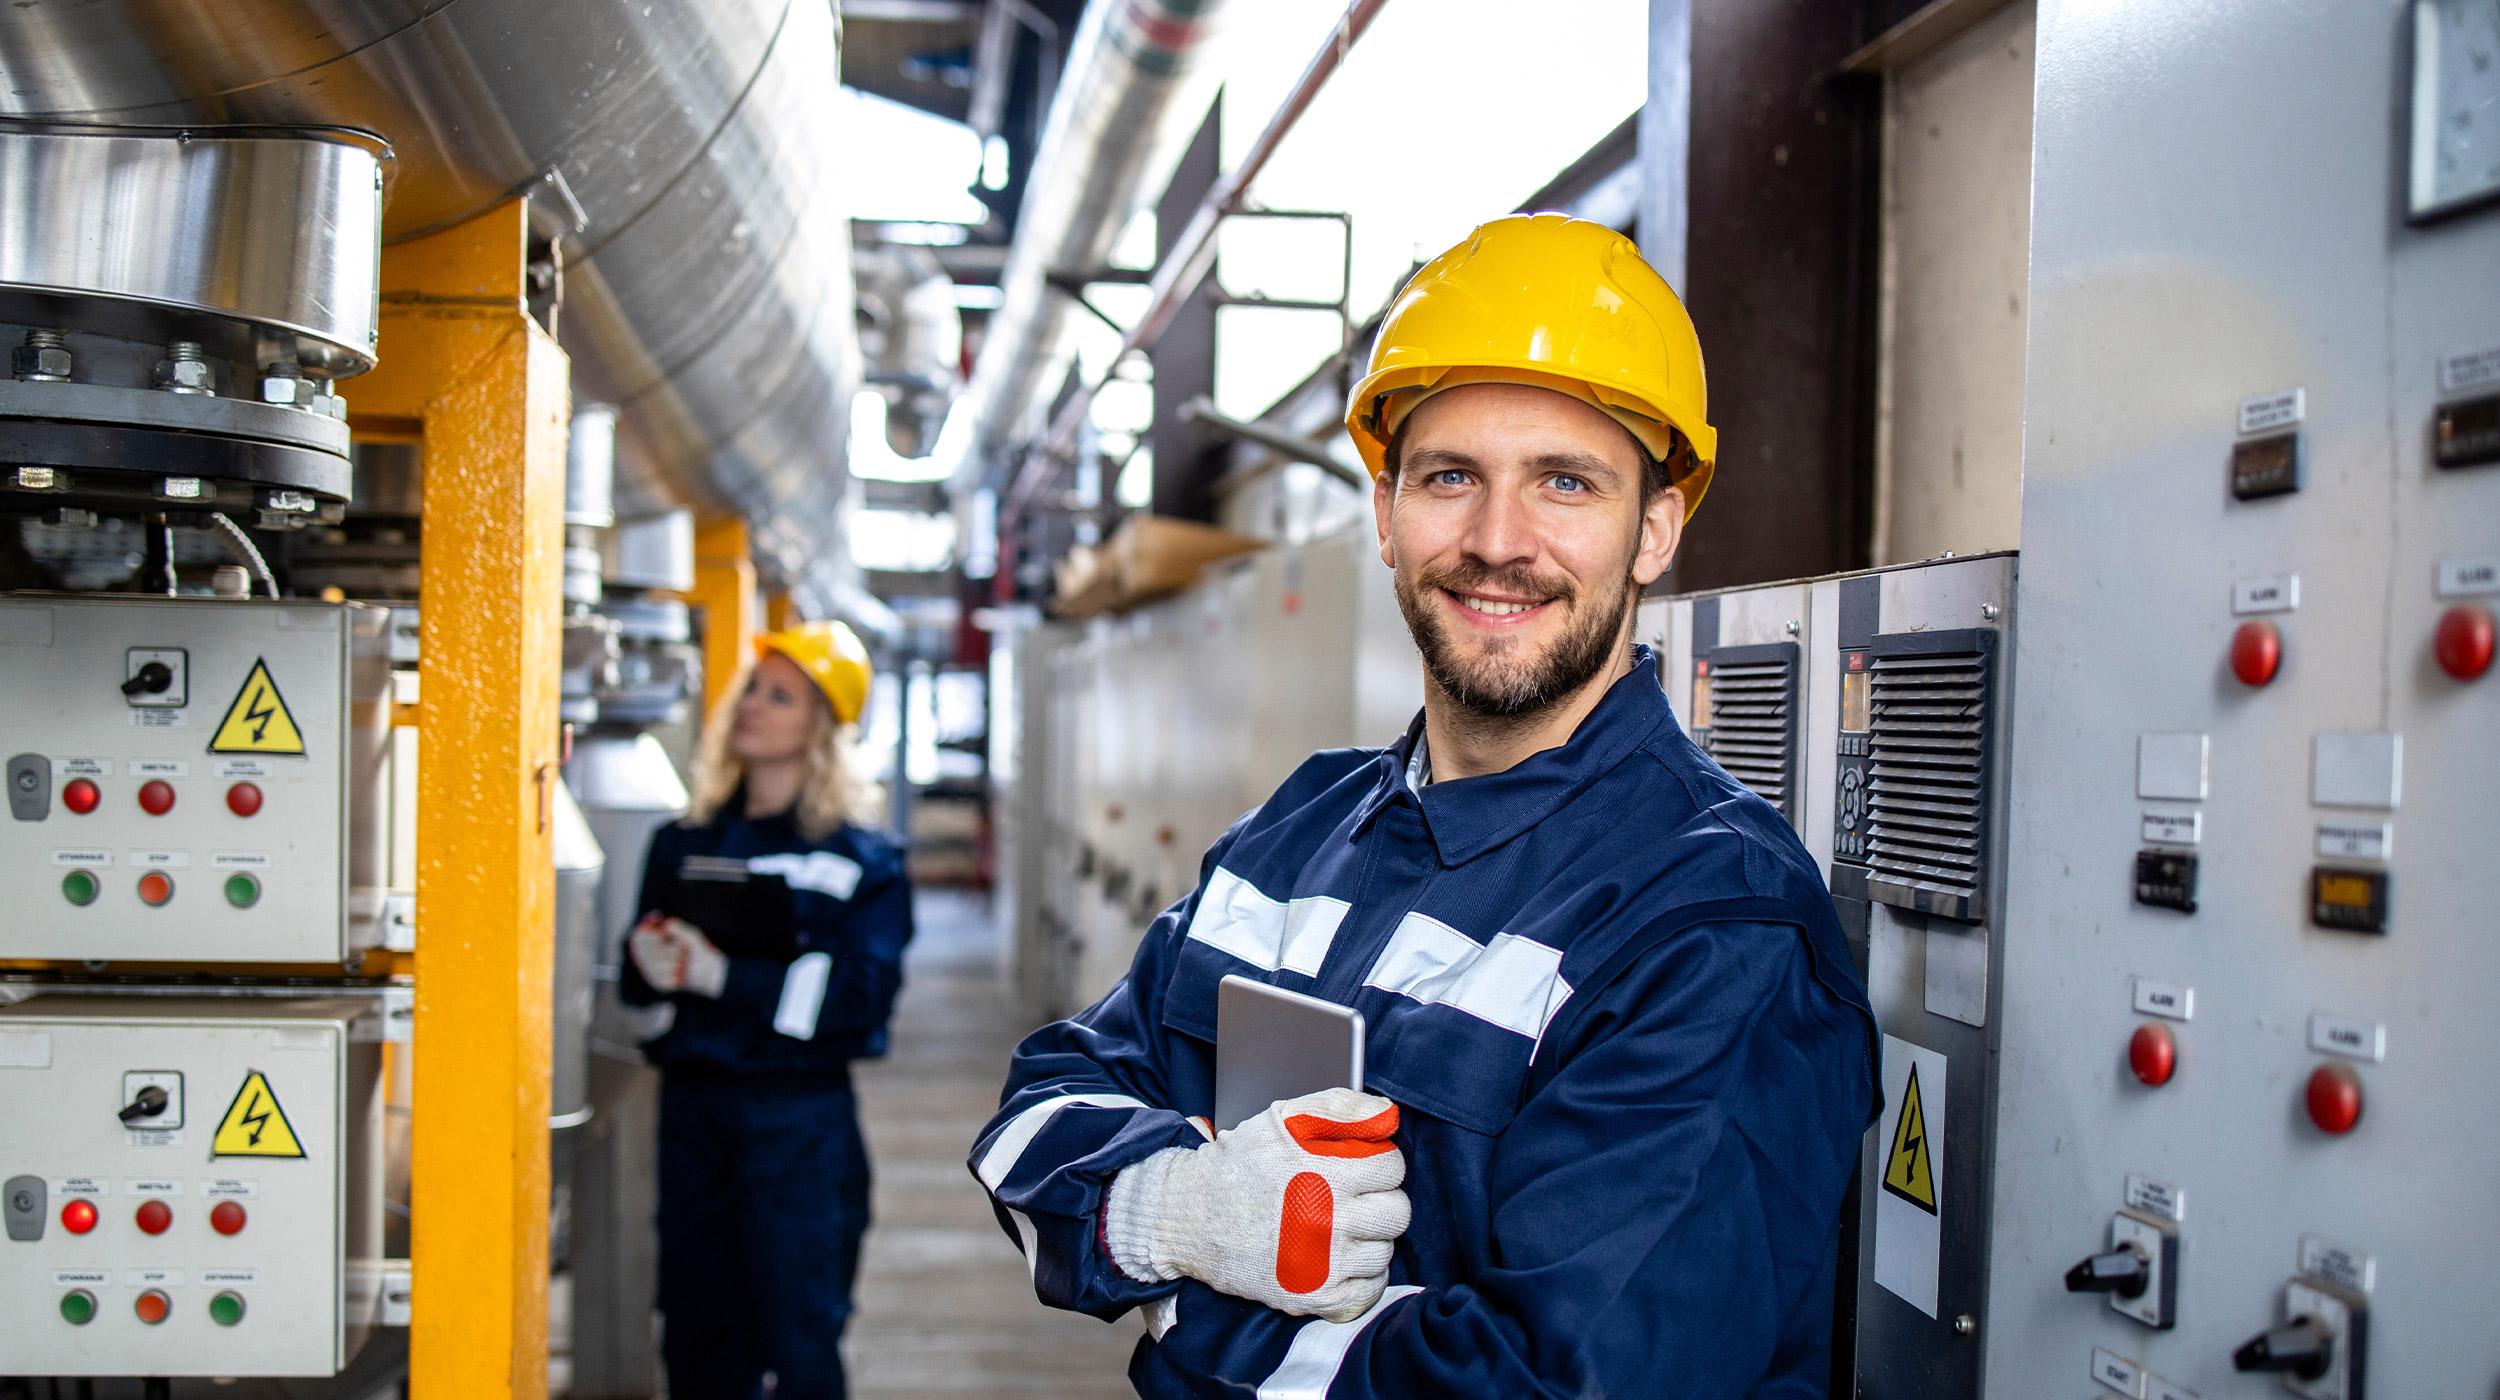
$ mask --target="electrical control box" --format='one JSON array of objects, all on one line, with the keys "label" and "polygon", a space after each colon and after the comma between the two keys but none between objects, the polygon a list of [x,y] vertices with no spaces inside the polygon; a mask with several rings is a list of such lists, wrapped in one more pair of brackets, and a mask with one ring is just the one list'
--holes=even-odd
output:
[{"label": "electrical control box", "polygon": [[378,942],[385,868],[382,763],[391,737],[384,611],[356,604],[22,594],[0,597],[0,761],[5,761],[9,811],[0,822],[0,880],[10,892],[0,919],[0,957],[198,963],[336,962]]},{"label": "electrical control box", "polygon": [[2017,558],[2000,553],[1670,598],[1644,605],[1641,627],[1661,657],[1662,679],[1679,719],[1737,780],[1785,810],[1822,868],[1881,1030],[1884,1113],[1864,1144],[1858,1189],[1843,1224],[1842,1307],[1846,1328],[1837,1393],[1848,1393],[1850,1370],[1900,1386],[1863,1394],[1976,1395],[1980,1356],[1962,1322],[1980,1309],[1987,1285],[1997,1054],[2006,1030],[1996,991],[2007,944],[2005,847]]},{"label": "electrical control box", "polygon": [[0,1012],[0,1204],[0,1313],[8,1317],[7,1366],[14,1374],[325,1377],[342,1369],[377,1322],[382,1274],[380,1008],[360,999],[200,998],[40,996]]}]

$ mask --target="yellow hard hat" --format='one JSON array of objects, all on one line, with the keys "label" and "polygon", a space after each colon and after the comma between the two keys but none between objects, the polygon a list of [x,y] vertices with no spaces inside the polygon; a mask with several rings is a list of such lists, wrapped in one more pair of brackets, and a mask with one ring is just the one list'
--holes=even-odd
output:
[{"label": "yellow hard hat", "polygon": [[1352,394],[1345,425],[1372,474],[1382,472],[1389,439],[1406,416],[1429,395],[1465,383],[1504,382],[1554,389],[1586,401],[1625,425],[1653,458],[1667,458],[1678,435],[1691,447],[1691,465],[1680,478],[1690,519],[1709,483],[1715,459],[1716,432],[1707,422],[1704,370],[1697,334],[1679,299],[1629,238],[1599,223],[1548,213],[1510,216],[1486,224],[1412,276],[1384,317],[1365,376]]},{"label": "yellow hard hat", "polygon": [[828,700],[838,720],[846,725],[857,722],[866,702],[873,672],[868,652],[849,626],[838,621],[805,622],[787,629],[757,636],[754,644],[758,659],[768,652],[779,653],[806,673]]}]

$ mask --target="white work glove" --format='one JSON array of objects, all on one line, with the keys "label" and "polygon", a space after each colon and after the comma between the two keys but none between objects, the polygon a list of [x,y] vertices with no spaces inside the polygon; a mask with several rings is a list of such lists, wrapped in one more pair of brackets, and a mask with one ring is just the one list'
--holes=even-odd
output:
[{"label": "white work glove", "polygon": [[1382,1293],[1395,1242],[1411,1221],[1402,1154],[1390,1141],[1397,1124],[1397,1106],[1385,1099],[1340,1088],[1281,1102],[1203,1146],[1170,1148],[1121,1171],[1110,1186],[1103,1230],[1115,1263],[1124,1273],[1145,1283],[1192,1277],[1224,1293],[1292,1314],[1348,1320],[1365,1312]]},{"label": "white work glove", "polygon": [[709,998],[719,998],[726,983],[729,958],[689,922],[656,914],[646,915],[629,937],[627,950],[648,984],[662,993],[685,991]]}]

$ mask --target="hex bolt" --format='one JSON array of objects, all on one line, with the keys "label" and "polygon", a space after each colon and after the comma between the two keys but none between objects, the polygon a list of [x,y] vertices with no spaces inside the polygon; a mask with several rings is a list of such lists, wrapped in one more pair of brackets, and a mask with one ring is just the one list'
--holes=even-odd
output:
[{"label": "hex bolt", "polygon": [[279,362],[267,365],[259,382],[259,398],[267,404],[310,408],[315,387],[303,378],[299,367],[291,363]]},{"label": "hex bolt", "polygon": [[167,345],[167,355],[155,366],[154,383],[156,388],[173,393],[198,396],[215,396],[213,368],[204,359],[201,345],[197,342],[177,341]]},{"label": "hex bolt", "polygon": [[23,466],[16,469],[15,483],[19,488],[29,490],[51,490],[63,485],[54,469],[49,467]]},{"label": "hex bolt", "polygon": [[12,353],[12,371],[17,380],[31,382],[67,382],[72,374],[73,360],[62,331],[50,329],[29,329],[23,343]]}]

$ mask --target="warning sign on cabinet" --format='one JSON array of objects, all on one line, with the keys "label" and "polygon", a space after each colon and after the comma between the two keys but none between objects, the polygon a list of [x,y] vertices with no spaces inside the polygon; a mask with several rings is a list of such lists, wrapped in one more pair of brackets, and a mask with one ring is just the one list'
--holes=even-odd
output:
[{"label": "warning sign on cabinet", "polygon": [[211,1157],[245,1156],[299,1158],[307,1155],[262,1071],[249,1071],[216,1131],[211,1148]]},{"label": "warning sign on cabinet", "polygon": [[306,752],[303,736],[277,687],[265,660],[257,660],[227,711],[208,747],[211,753],[246,753],[302,755]]},{"label": "warning sign on cabinet", "polygon": [[1875,1200],[1874,1280],[1932,1318],[1938,1316],[1937,1295],[1945,1183],[1942,1145],[1947,1127],[1947,1057],[1888,1035],[1884,1037],[1882,1075],[1885,1108],[1876,1139],[1881,1151],[1880,1187]]}]

